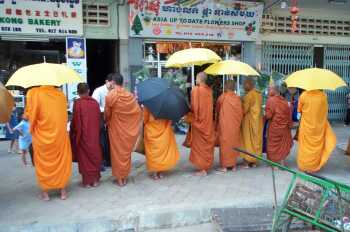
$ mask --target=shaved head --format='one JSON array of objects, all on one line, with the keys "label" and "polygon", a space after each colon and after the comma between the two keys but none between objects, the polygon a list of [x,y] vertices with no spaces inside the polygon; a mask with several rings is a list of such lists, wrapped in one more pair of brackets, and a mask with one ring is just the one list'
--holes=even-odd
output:
[{"label": "shaved head", "polygon": [[235,81],[233,80],[229,80],[225,82],[225,91],[233,91],[235,87]]},{"label": "shaved head", "polygon": [[275,83],[269,87],[269,95],[280,95],[284,96],[285,95],[287,91],[287,87],[285,83],[283,82],[284,83],[278,82],[280,83]]},{"label": "shaved head", "polygon": [[244,88],[246,92],[248,92],[253,89],[255,88],[255,80],[253,78],[247,77],[249,78],[245,78],[244,83]]},{"label": "shaved head", "polygon": [[274,85],[270,85],[269,88],[269,96],[275,96],[280,95],[280,86],[276,84],[272,84]]},{"label": "shaved head", "polygon": [[203,72],[201,72],[197,74],[197,81],[196,79],[197,84],[206,83],[207,79],[207,74]]}]

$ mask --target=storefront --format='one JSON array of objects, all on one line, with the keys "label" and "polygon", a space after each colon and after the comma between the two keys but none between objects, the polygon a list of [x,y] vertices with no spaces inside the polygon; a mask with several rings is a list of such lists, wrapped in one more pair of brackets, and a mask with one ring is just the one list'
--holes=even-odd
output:
[{"label": "storefront", "polygon": [[[277,72],[286,75],[298,70],[311,67],[326,68],[335,72],[343,78],[348,85],[350,84],[350,18],[348,13],[350,9],[350,3],[337,5],[331,2],[327,2],[319,0],[309,1],[299,1],[297,6],[299,9],[295,33],[291,29],[291,14],[289,9],[292,5],[292,1],[286,1],[288,7],[280,8],[278,4],[265,12],[262,22],[261,49],[261,58],[262,70],[267,73]],[[349,92],[349,88],[340,88],[335,91],[327,91],[329,105],[328,120],[337,121],[344,121],[347,107],[346,96]]]},{"label": "storefront", "polygon": [[[84,35],[83,30],[83,22],[82,1],[61,1],[57,2],[49,1],[23,1],[15,0],[13,1],[0,1],[0,71],[0,81],[5,84],[10,76],[18,69],[24,66],[43,62],[62,63],[66,62],[65,52],[66,48],[65,41],[66,37],[81,37]],[[24,94],[24,90],[20,88],[12,87],[16,99],[23,99]],[[24,99],[22,100],[21,104],[17,104],[18,114],[23,108]]]},{"label": "storefront", "polygon": [[[223,60],[230,59],[243,60],[255,66],[255,51],[253,48],[259,36],[260,23],[263,9],[263,4],[241,1],[237,2],[225,0],[215,1],[201,1],[197,0],[185,1],[171,1],[167,0],[153,1],[149,1],[129,0],[129,53],[133,56],[129,58],[129,67],[131,78],[131,88],[133,88],[137,79],[148,77],[161,77],[165,78],[169,75],[186,82],[190,73],[187,68],[179,69],[171,69],[165,68],[166,61],[171,54],[177,51],[187,48],[201,47],[211,49],[221,56]],[[203,70],[204,67],[196,67],[196,71]]]},{"label": "storefront", "polygon": [[47,62],[61,63],[65,62],[65,37],[70,36],[79,37],[83,36],[82,5],[82,1],[60,1],[60,3],[51,2],[25,1],[0,1],[0,34],[1,38],[0,45],[0,59],[1,81],[6,82],[9,76],[19,68],[23,66],[46,61]]}]

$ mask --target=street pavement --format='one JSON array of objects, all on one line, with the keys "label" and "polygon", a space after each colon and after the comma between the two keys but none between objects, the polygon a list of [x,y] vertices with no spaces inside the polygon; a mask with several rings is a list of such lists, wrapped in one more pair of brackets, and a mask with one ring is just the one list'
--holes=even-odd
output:
[{"label": "street pavement", "polygon": [[[7,153],[7,142],[0,142],[0,231],[17,231],[21,228],[28,228],[22,231],[48,231],[47,228],[62,228],[53,231],[115,231],[132,228],[141,231],[149,229],[153,231],[199,231],[214,231],[210,223],[210,208],[229,207],[245,208],[254,207],[273,207],[273,193],[271,171],[269,167],[263,164],[254,169],[244,169],[239,167],[236,173],[230,172],[225,174],[212,171],[207,177],[197,177],[193,175],[195,170],[188,160],[189,156],[189,150],[181,146],[184,139],[184,135],[177,135],[177,139],[181,153],[181,160],[176,169],[168,173],[165,179],[157,181],[150,179],[146,171],[144,156],[136,153],[132,154],[133,166],[128,185],[123,188],[118,187],[112,183],[111,170],[102,173],[102,183],[97,189],[83,189],[78,186],[80,179],[76,164],[74,164],[74,172],[69,189],[69,198],[65,201],[59,200],[58,193],[51,193],[51,202],[43,202],[37,199],[38,190],[33,167],[22,167],[20,156]],[[319,174],[350,184],[350,157],[344,155],[344,151],[338,148],[333,153],[327,165]],[[288,173],[278,170],[276,174],[277,194],[279,201],[283,198],[291,177]],[[350,135],[350,128],[342,125],[333,126],[337,136],[339,147],[346,143]],[[296,169],[295,146],[287,161],[291,168]],[[156,230],[159,228],[174,227],[191,226],[186,230]],[[218,149],[215,153],[216,160],[214,168],[218,168]],[[80,229],[89,224],[89,230]],[[195,226],[201,223],[207,224]]]}]

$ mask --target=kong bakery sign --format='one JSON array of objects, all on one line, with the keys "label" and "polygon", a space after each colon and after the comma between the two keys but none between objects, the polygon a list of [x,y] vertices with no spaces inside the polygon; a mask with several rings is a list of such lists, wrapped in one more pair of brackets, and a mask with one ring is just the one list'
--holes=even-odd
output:
[{"label": "kong bakery sign", "polygon": [[83,35],[82,8],[82,0],[0,0],[0,34],[32,35],[61,36],[79,36]]},{"label": "kong bakery sign", "polygon": [[135,37],[162,38],[194,39],[205,40],[225,40],[248,41],[254,41],[258,38],[263,9],[263,5],[259,3],[227,0],[177,0],[127,0],[130,8],[129,13],[130,36]]}]

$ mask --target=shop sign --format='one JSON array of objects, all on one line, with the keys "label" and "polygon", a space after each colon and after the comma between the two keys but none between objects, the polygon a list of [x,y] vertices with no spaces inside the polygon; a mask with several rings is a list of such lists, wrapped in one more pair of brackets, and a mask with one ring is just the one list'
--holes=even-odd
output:
[{"label": "shop sign", "polygon": [[[83,82],[87,82],[87,72],[86,49],[86,42],[85,38],[69,37],[67,38],[66,39],[66,49],[67,65],[76,71],[80,76]],[[73,102],[78,96],[77,91],[77,84],[68,84],[67,87],[67,95],[68,101],[70,108],[72,108]]]},{"label": "shop sign", "polygon": [[31,35],[65,36],[78,36],[83,35],[82,6],[82,0],[0,0],[0,34]]},{"label": "shop sign", "polygon": [[213,1],[199,0],[129,0],[128,3],[130,8],[129,13],[130,36],[135,37],[186,39],[232,41],[254,41],[258,38],[263,9],[263,5],[260,3],[226,0],[217,0]]}]

